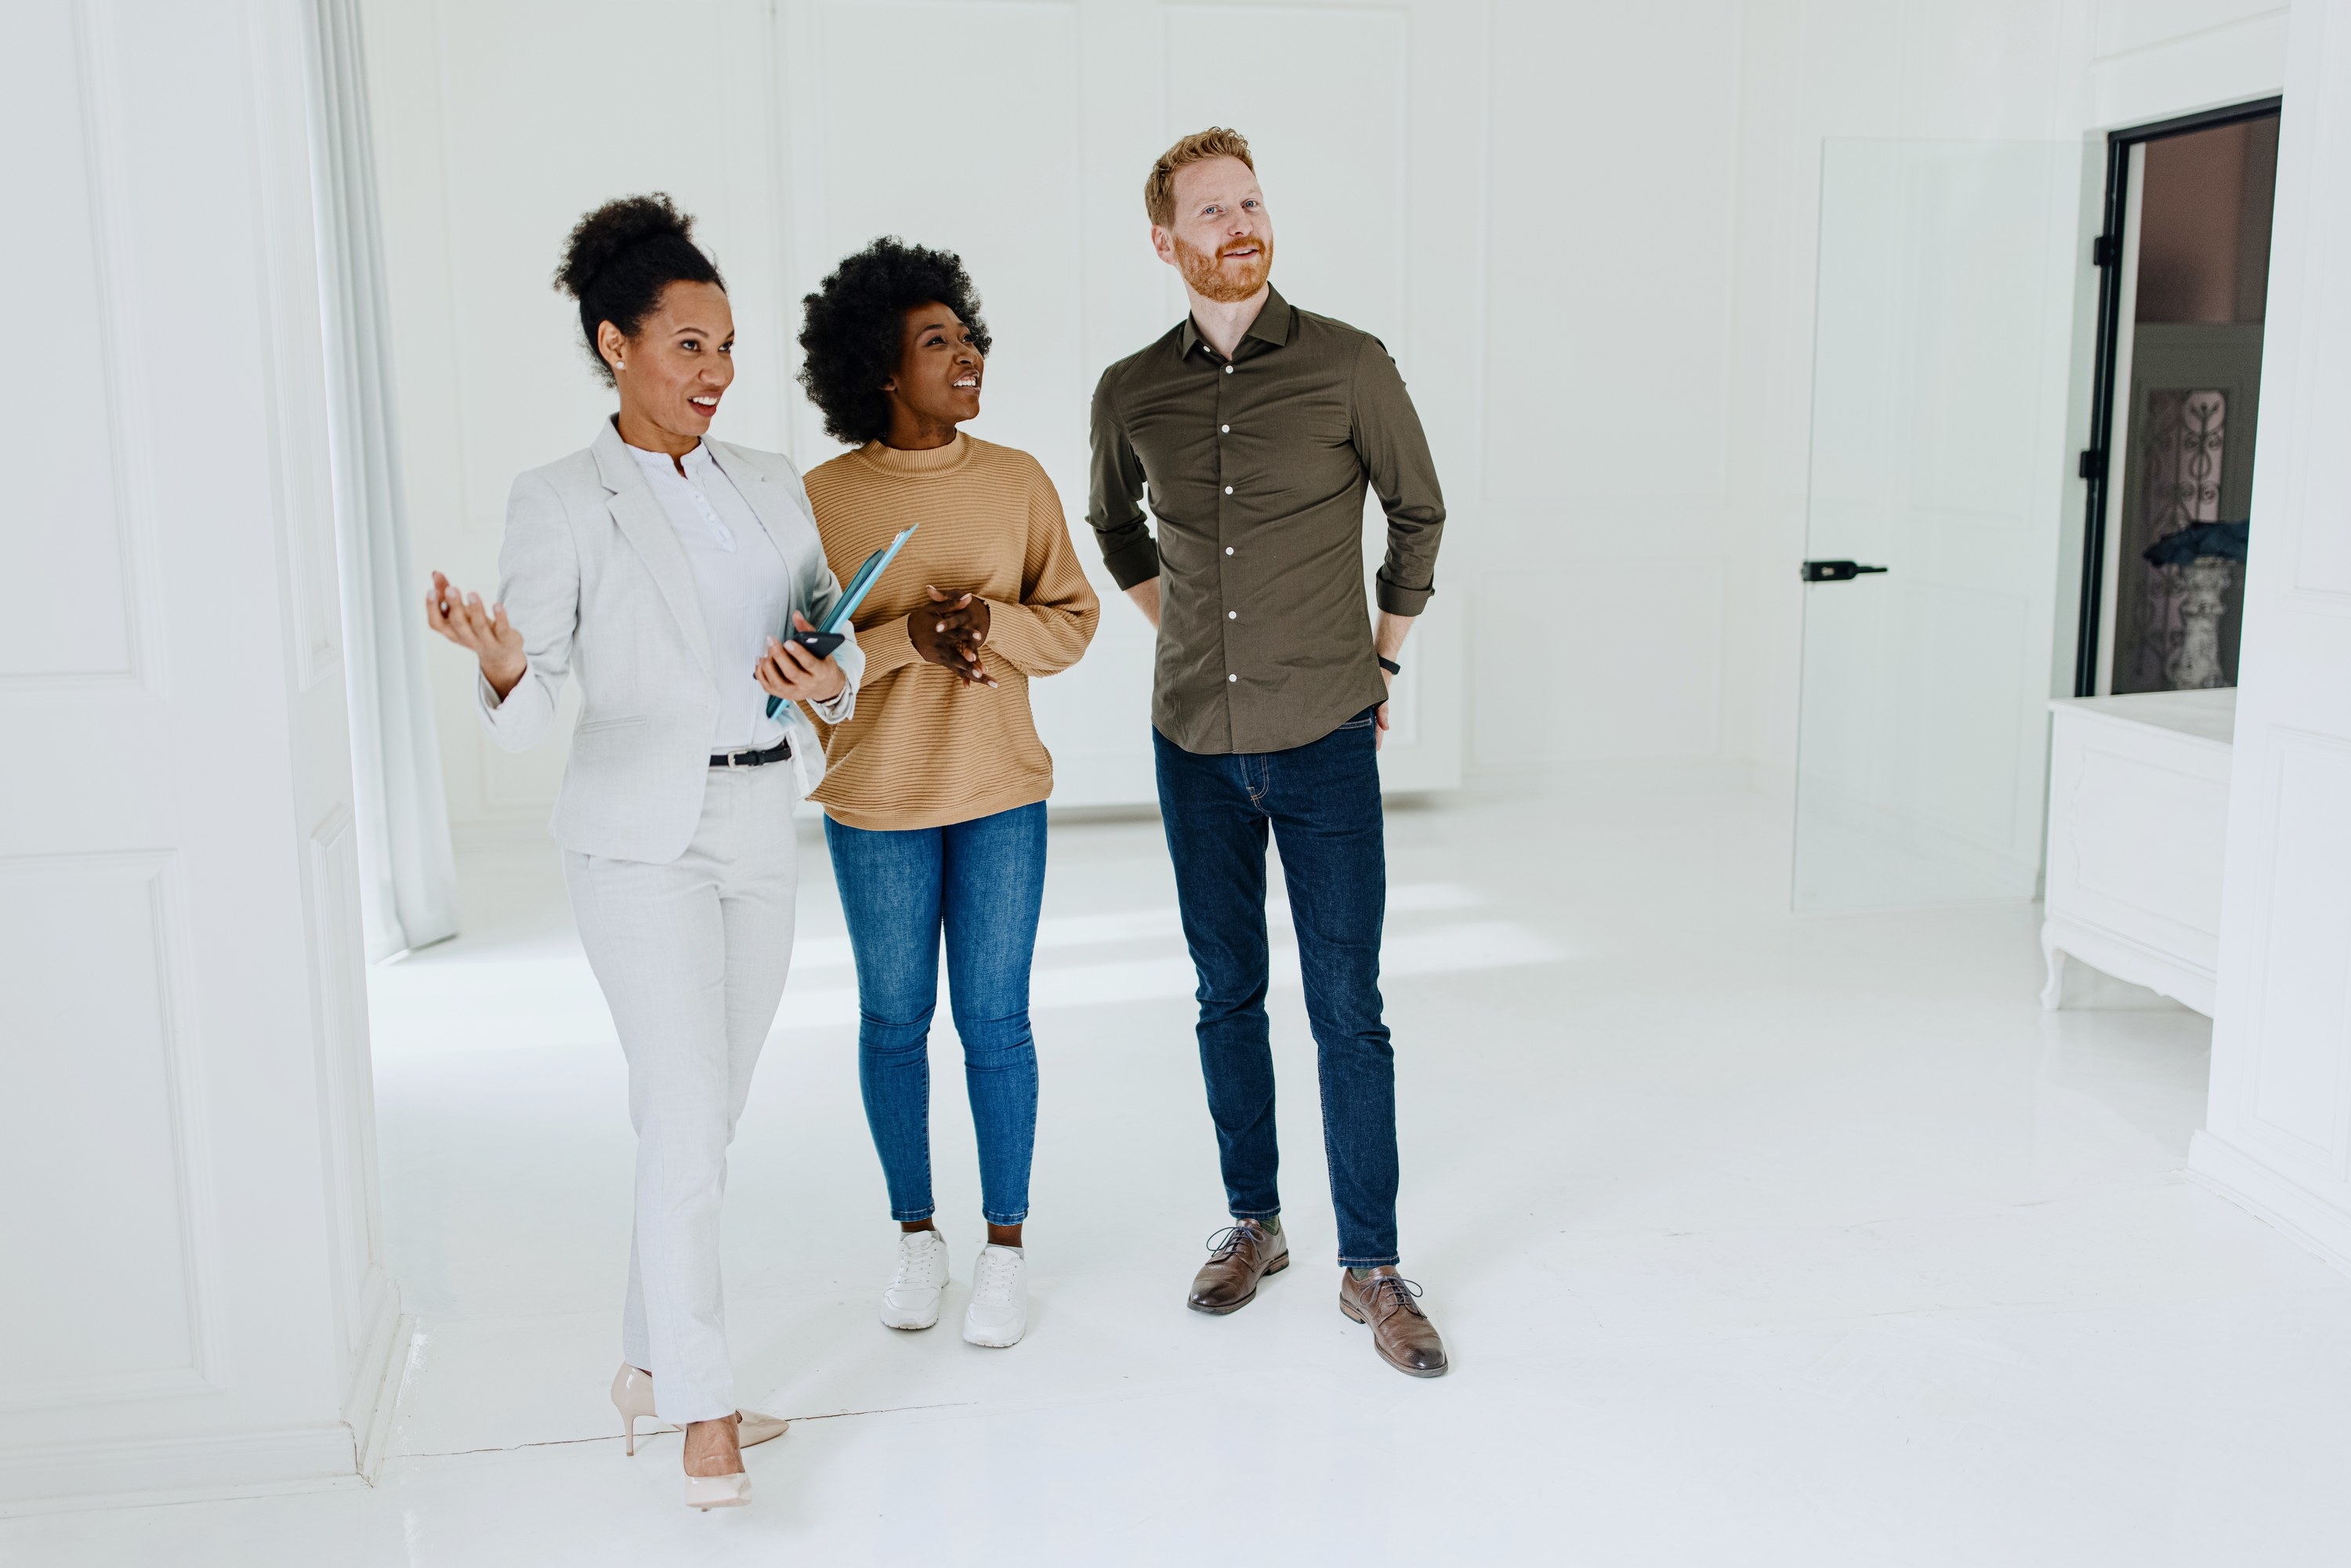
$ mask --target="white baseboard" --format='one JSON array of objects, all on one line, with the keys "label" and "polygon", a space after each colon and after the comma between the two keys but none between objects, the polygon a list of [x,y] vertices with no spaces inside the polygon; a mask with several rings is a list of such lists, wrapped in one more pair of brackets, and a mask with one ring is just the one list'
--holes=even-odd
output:
[{"label": "white baseboard", "polygon": [[0,1454],[0,1517],[269,1495],[366,1486],[372,1482],[391,1448],[394,1419],[416,1327],[415,1317],[401,1312],[398,1291],[379,1273],[371,1333],[354,1369],[346,1421],[322,1427],[124,1442],[89,1443]]},{"label": "white baseboard", "polygon": [[350,1404],[349,1418],[354,1436],[358,1472],[372,1483],[390,1448],[394,1419],[414,1339],[416,1318],[400,1312],[397,1290],[386,1291],[390,1317],[372,1339],[356,1385],[365,1391]]},{"label": "white baseboard", "polygon": [[2351,1275],[2351,1214],[2210,1130],[2197,1132],[2191,1143],[2188,1175],[2200,1185],[2260,1217],[2342,1271]]},{"label": "white baseboard", "polygon": [[1436,792],[1438,799],[1481,799],[1631,789],[1723,789],[1792,798],[1792,774],[1743,759],[1702,758],[1676,759],[1565,760],[1467,768],[1458,789]]},{"label": "white baseboard", "polygon": [[363,1486],[351,1427],[340,1422],[319,1427],[128,1441],[63,1445],[0,1456],[0,1518],[33,1513]]}]

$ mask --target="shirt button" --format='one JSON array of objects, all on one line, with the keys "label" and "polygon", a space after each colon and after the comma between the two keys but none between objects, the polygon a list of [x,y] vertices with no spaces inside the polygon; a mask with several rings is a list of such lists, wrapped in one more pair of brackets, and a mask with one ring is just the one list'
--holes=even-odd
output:
[{"label": "shirt button", "polygon": [[1228,683],[1237,683],[1238,679],[1237,674],[1228,674]]},{"label": "shirt button", "polygon": [[1224,493],[1231,496],[1234,492],[1234,487],[1230,486],[1224,486]]},{"label": "shirt button", "polygon": [[1220,426],[1220,433],[1226,434],[1229,434],[1231,427],[1228,423]]},{"label": "shirt button", "polygon": [[1235,552],[1233,547],[1227,547],[1224,553],[1231,557]]},{"label": "shirt button", "polygon": [[1235,366],[1228,364],[1224,367],[1224,373],[1229,374],[1234,373]]},{"label": "shirt button", "polygon": [[1238,615],[1238,612],[1228,612],[1228,620],[1237,620]]}]

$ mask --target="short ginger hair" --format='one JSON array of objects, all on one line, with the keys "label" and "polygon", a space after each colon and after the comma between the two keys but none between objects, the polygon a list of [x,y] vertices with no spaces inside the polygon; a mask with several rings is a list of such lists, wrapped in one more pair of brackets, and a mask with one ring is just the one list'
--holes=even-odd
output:
[{"label": "short ginger hair", "polygon": [[1146,178],[1144,201],[1151,223],[1163,227],[1172,225],[1175,213],[1175,182],[1177,172],[1186,166],[1220,157],[1233,157],[1254,172],[1254,163],[1246,137],[1237,131],[1218,125],[1181,138],[1155,162]]}]

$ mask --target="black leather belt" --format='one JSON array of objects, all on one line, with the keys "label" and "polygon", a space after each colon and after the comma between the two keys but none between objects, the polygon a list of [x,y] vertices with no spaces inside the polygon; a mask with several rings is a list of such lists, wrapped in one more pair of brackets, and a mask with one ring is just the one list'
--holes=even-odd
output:
[{"label": "black leather belt", "polygon": [[710,758],[710,767],[733,768],[754,768],[789,759],[792,755],[790,744],[788,737],[769,749],[714,754]]}]

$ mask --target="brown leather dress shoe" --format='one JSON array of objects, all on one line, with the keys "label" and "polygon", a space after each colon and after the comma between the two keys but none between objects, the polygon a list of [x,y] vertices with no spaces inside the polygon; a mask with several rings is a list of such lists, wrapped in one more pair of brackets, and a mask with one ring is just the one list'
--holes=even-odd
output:
[{"label": "brown leather dress shoe", "polygon": [[1411,1376],[1432,1377],[1445,1375],[1449,1365],[1439,1334],[1416,1301],[1419,1287],[1392,1271],[1374,1273],[1359,1281],[1350,1270],[1343,1270],[1339,1306],[1348,1317],[1370,1326],[1375,1350],[1387,1364]]},{"label": "brown leather dress shoe", "polygon": [[1192,1310],[1219,1315],[1235,1312],[1253,1300],[1262,1280],[1289,1267],[1286,1237],[1253,1218],[1240,1220],[1209,1239],[1210,1257],[1196,1274],[1186,1302]]}]

